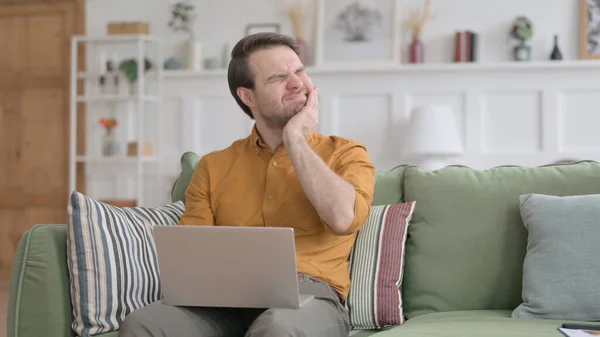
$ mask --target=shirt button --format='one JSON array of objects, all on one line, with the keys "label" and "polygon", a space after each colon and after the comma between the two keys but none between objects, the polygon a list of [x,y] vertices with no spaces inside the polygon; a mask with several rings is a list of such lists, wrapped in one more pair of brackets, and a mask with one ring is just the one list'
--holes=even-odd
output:
[{"label": "shirt button", "polygon": [[270,194],[269,193],[268,198],[269,200],[273,200],[274,198],[274,196]]},{"label": "shirt button", "polygon": [[275,160],[272,164],[273,166],[277,166],[278,164]]}]

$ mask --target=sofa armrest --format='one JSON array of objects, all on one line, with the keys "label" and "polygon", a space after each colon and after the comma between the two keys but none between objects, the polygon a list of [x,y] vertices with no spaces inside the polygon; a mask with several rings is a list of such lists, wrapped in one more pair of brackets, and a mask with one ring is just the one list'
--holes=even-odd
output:
[{"label": "sofa armrest", "polygon": [[66,225],[36,225],[24,234],[20,240],[11,275],[8,311],[7,316],[7,337],[58,337],[75,336],[71,328],[72,310],[69,288],[69,277],[66,256]]}]

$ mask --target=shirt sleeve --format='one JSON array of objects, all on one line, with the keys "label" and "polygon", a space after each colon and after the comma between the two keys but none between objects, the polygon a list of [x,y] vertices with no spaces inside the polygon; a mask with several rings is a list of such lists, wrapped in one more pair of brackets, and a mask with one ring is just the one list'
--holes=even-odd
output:
[{"label": "shirt sleeve", "polygon": [[331,233],[338,235],[349,235],[358,231],[368,219],[373,198],[375,182],[375,166],[371,161],[365,146],[359,143],[353,143],[348,147],[344,148],[337,156],[333,168],[338,175],[353,186],[355,191],[354,214],[352,222],[346,231],[342,233],[337,233],[325,224],[326,229]]},{"label": "shirt sleeve", "polygon": [[203,225],[207,226],[215,224],[215,221],[210,202],[210,192],[209,176],[205,157],[201,158],[185,192],[186,200],[185,210],[179,221],[179,225]]}]

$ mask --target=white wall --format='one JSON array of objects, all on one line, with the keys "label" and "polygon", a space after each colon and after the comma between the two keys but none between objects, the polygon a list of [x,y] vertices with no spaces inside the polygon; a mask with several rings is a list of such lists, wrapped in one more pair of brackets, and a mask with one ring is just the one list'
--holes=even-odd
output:
[{"label": "white wall", "polygon": [[[320,88],[321,116],[320,132],[354,138],[366,144],[373,160],[380,171],[411,161],[402,154],[402,139],[412,108],[419,103],[440,103],[449,105],[457,116],[466,153],[451,162],[482,169],[498,165],[540,165],[563,159],[600,159],[600,138],[596,129],[600,122],[597,105],[600,99],[600,62],[544,62],[550,52],[553,33],[561,35],[561,49],[567,61],[577,58],[577,8],[575,0],[436,0],[433,5],[438,17],[426,30],[427,60],[432,65],[391,67],[384,70],[353,67],[340,69],[324,68],[309,69],[309,73]],[[236,105],[228,90],[225,71],[204,73],[179,71],[167,74],[164,81],[164,134],[158,163],[147,163],[144,167],[161,169],[159,177],[151,170],[145,178],[144,194],[148,203],[156,205],[168,201],[168,189],[179,172],[179,157],[185,151],[194,151],[201,155],[226,146],[249,133],[252,123]],[[200,8],[196,35],[205,42],[207,57],[218,56],[224,42],[232,43],[241,37],[247,22],[287,21],[270,5],[272,0],[196,1]],[[152,5],[148,2],[134,1],[119,2],[123,6],[117,11],[115,0],[89,0],[88,5],[88,34],[103,35],[107,21],[152,19],[152,34],[167,38],[167,56],[176,51],[177,41],[167,30],[169,4]],[[124,165],[111,162],[90,173],[90,195],[104,199],[116,193],[123,197],[133,197],[135,180],[123,178]],[[535,21],[534,60],[539,62],[515,64],[509,62],[508,31],[514,17],[523,14]],[[454,33],[456,29],[473,29],[481,34],[481,64],[451,65]],[[156,120],[150,119],[145,133],[152,139],[157,139]],[[93,106],[89,113],[105,114],[105,106]],[[130,129],[125,118],[121,132]],[[229,14],[236,5],[240,14]],[[284,32],[290,32],[289,25],[283,24]]]},{"label": "white wall", "polygon": [[[510,49],[504,46],[512,42],[508,35],[513,19],[520,15],[527,15],[534,23],[534,36],[532,42],[534,59],[546,59],[551,50],[553,35],[558,34],[560,38],[561,48],[566,59],[577,58],[577,0],[433,0],[432,10],[438,17],[426,27],[423,37],[426,48],[426,62],[441,62],[450,61],[453,55],[454,32],[458,30],[471,29],[481,34],[480,61],[485,62],[492,62],[510,59]],[[224,44],[231,46],[243,36],[246,23],[280,22],[284,34],[292,34],[291,26],[281,4],[288,0],[189,0],[197,6],[196,35],[204,44],[206,57],[219,57]],[[170,6],[175,1],[119,0],[87,0],[87,33],[93,35],[105,34],[108,21],[139,20],[148,21],[151,25],[151,34],[168,39],[166,56],[181,55],[182,45],[185,35],[171,32],[167,24],[170,18]],[[402,13],[406,14],[408,8],[422,5],[424,0],[401,0]],[[408,39],[405,35],[402,45],[406,44]],[[312,31],[308,30],[306,35],[312,37]]]}]

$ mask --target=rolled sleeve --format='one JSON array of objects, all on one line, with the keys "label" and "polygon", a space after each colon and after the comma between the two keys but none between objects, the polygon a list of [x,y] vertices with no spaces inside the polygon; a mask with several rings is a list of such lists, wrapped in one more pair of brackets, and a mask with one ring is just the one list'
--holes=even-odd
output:
[{"label": "rolled sleeve", "polygon": [[354,214],[353,220],[347,230],[341,233],[334,232],[329,226],[325,226],[329,232],[339,235],[347,235],[352,234],[359,230],[364,225],[368,218],[372,204],[375,182],[375,167],[371,161],[365,146],[359,143],[353,142],[342,150],[338,154],[333,168],[338,175],[353,186],[355,191]]},{"label": "rolled sleeve", "polygon": [[185,193],[186,201],[186,206],[184,214],[180,217],[179,225],[214,225],[215,223],[210,201],[210,193],[209,174],[205,156],[199,162],[187,188]]}]

